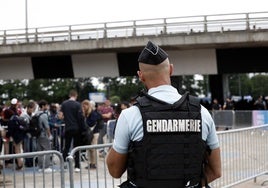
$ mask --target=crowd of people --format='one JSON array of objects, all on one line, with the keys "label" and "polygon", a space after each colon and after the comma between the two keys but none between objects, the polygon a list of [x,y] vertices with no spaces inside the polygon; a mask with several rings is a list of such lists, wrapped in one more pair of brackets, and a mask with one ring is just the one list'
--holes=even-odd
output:
[{"label": "crowd of people", "polygon": [[[78,93],[74,90],[69,91],[69,98],[60,104],[58,103],[53,103],[49,104],[46,100],[42,100],[36,101],[30,100],[27,104],[23,105],[18,99],[14,98],[10,100],[10,105],[0,105],[0,128],[1,132],[0,143],[0,151],[2,155],[25,152],[44,151],[53,149],[61,152],[65,161],[71,149],[84,144],[81,138],[81,134],[85,128],[89,127],[93,132],[93,138],[90,144],[102,144],[108,141],[106,138],[107,121],[117,117],[121,110],[129,106],[129,104],[125,101],[115,107],[108,99],[102,103],[95,103],[94,101],[86,99],[82,101],[77,101]],[[16,161],[16,170],[20,170],[24,167],[31,167],[35,164],[37,164],[39,171],[43,171],[47,173],[54,171],[51,167],[52,162],[51,157],[40,156],[34,163],[33,158],[18,158]],[[105,151],[90,150],[86,152],[86,156],[83,160],[88,160],[89,164],[86,168],[95,169],[97,168],[97,161],[96,156],[103,157],[107,154]],[[39,136],[32,135],[28,130],[33,116],[38,116],[39,125],[41,128],[41,132]],[[75,156],[75,172],[79,172],[81,167],[79,161],[79,152]],[[6,160],[5,163],[5,168],[14,161]]]},{"label": "crowd of people", "polygon": [[214,98],[210,104],[208,101],[206,101],[201,99],[201,103],[209,110],[267,110],[267,101],[261,94],[256,100],[250,99],[251,100],[247,99],[234,100],[230,97],[227,97],[221,104],[217,98]]}]

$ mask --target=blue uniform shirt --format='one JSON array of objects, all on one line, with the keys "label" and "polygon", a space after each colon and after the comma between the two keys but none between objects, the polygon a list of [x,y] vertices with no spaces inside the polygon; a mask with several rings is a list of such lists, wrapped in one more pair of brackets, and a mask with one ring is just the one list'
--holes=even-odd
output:
[{"label": "blue uniform shirt", "polygon": [[[133,106],[122,111],[118,119],[116,127],[113,145],[113,149],[117,152],[125,155],[128,151],[128,147],[130,140],[137,141],[141,140],[143,136],[143,124],[141,114],[137,106]],[[211,149],[215,149],[219,147],[218,137],[217,136],[214,122],[210,114],[207,109],[202,106],[201,108],[202,126],[202,139],[207,142],[207,144]],[[169,85],[163,85],[155,88],[151,88],[148,92],[148,94],[154,97],[164,101],[168,103],[172,104],[180,99],[181,95],[178,93],[177,89]]]}]

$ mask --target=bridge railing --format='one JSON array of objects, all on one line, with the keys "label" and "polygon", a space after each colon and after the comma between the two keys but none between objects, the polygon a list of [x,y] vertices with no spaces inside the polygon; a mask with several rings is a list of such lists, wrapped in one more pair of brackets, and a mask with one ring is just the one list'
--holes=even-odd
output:
[{"label": "bridge railing", "polygon": [[254,12],[250,13],[221,14],[213,15],[192,16],[182,17],[160,18],[154,19],[123,21],[102,23],[84,24],[61,26],[21,29],[5,30],[0,30],[0,45],[12,45],[30,43],[63,42],[68,42],[80,40],[96,40],[104,38],[117,38],[124,37],[122,38],[145,36],[169,35],[176,34],[188,35],[196,33],[209,32],[247,31],[252,31],[268,29],[268,12]]}]

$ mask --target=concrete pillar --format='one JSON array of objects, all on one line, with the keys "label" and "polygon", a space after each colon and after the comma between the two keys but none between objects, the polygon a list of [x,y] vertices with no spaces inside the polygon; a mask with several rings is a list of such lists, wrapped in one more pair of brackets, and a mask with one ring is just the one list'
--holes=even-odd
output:
[{"label": "concrete pillar", "polygon": [[223,98],[225,99],[230,96],[229,81],[228,74],[223,74],[222,77],[223,92]]}]

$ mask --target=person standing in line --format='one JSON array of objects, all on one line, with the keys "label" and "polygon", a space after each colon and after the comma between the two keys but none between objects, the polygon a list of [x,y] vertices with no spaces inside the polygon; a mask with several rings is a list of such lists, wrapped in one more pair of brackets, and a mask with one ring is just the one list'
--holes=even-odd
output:
[{"label": "person standing in line", "polygon": [[55,103],[50,104],[50,106],[48,115],[49,119],[49,124],[51,131],[51,133],[53,137],[52,145],[52,149],[59,151],[60,151],[59,136],[60,132],[59,134],[60,127],[62,123],[62,120],[58,117],[59,113],[56,102]]},{"label": "person standing in line", "polygon": [[[110,100],[107,99],[104,103],[103,105],[99,106],[98,110],[99,112],[102,116],[104,123],[104,124],[103,128],[99,130],[99,133],[98,144],[104,144],[104,137],[107,133],[107,122],[113,118],[114,111],[112,107],[111,108],[111,104]],[[99,156],[101,157],[105,157],[106,153],[103,149],[99,151]]]},{"label": "person standing in line", "polygon": [[[14,111],[8,108],[4,108],[2,111],[1,127],[3,127],[2,134],[2,138],[4,149],[4,154],[10,154],[10,146],[12,146],[10,140],[11,142],[11,138],[12,139],[9,131],[8,130],[8,123],[12,115],[14,115]],[[5,160],[5,162],[6,167],[9,163],[12,163],[12,160],[9,159]]]},{"label": "person standing in line", "polygon": [[[11,154],[15,153],[17,154],[21,153],[23,140],[25,136],[25,131],[24,129],[25,123],[21,118],[20,120],[19,116],[21,113],[21,109],[19,109],[19,101],[15,98],[14,97],[11,101],[10,105],[6,110],[5,108],[4,115],[7,110],[11,113],[6,113],[8,114],[12,114],[12,116],[8,118],[7,122],[6,120],[7,126],[7,132],[6,136],[7,136],[6,142],[4,142],[5,148],[6,151]],[[17,161],[17,165],[16,170],[19,170],[23,168],[23,159],[21,158],[17,158],[16,163]],[[10,160],[6,162],[12,162]],[[13,142],[8,142],[11,140]]]},{"label": "person standing in line", "polygon": [[[13,152],[16,154],[20,154],[22,150],[22,143],[25,136],[25,132],[24,129],[25,125],[26,125],[24,120],[22,119],[10,109],[8,109],[4,111],[5,119],[8,119],[7,124],[8,129],[8,133],[13,142],[12,143],[11,147],[12,149],[12,154]],[[16,165],[16,170],[19,170],[23,168],[23,159],[21,158],[17,158],[16,161],[17,167]],[[14,152],[13,150],[14,148]],[[9,111],[11,112],[8,112]],[[9,113],[6,113],[7,112]],[[10,115],[12,116],[9,116]]]},{"label": "person standing in line", "polygon": [[222,114],[218,111],[222,110],[222,108],[221,103],[220,105],[217,98],[214,98],[211,106],[212,114],[214,121],[215,125],[216,123],[218,127],[216,127],[216,130],[220,130],[219,129],[222,125],[221,126],[222,120]]},{"label": "person standing in line", "polygon": [[[26,124],[29,128],[31,117],[32,119],[33,112],[34,112],[36,107],[36,103],[33,101],[29,101],[29,102],[26,107],[26,110],[19,116],[22,117],[26,122]],[[30,133],[26,132],[26,135],[24,139],[24,152],[31,152],[36,151],[36,138],[33,138]],[[32,167],[33,165],[33,159],[31,158],[25,158],[25,165],[28,167]]]},{"label": "person standing in line", "polygon": [[[13,149],[14,149],[12,145],[13,145],[13,140],[11,136],[11,132],[10,127],[12,126],[8,126],[8,125],[10,118],[4,118],[4,120],[3,124],[6,128],[4,130],[4,139],[3,137],[4,145],[4,153],[6,154],[10,154],[14,153]],[[19,109],[19,102],[17,98],[12,98],[10,102],[10,106],[7,106],[9,107],[3,109],[4,117],[7,115],[8,117],[11,112],[13,116],[14,115],[19,116],[21,113],[21,109]],[[7,164],[12,163],[12,160],[6,160],[5,163]],[[20,149],[17,146],[16,150]]]},{"label": "person standing in line", "polygon": [[216,110],[221,110],[222,108],[217,99],[215,98],[214,97],[213,102],[211,106],[212,111],[216,111],[214,110],[218,111]]},{"label": "person standing in line", "polygon": [[[37,151],[44,151],[51,150],[51,146],[50,141],[52,140],[52,136],[50,130],[48,119],[48,110],[49,106],[47,101],[45,100],[41,100],[38,102],[39,106],[39,111],[35,114],[40,117],[38,119],[38,120],[41,131],[40,136],[37,137]],[[39,157],[38,155],[38,164],[39,170],[40,172],[44,170],[45,173],[48,173],[53,171],[54,170],[49,167],[51,164],[51,157],[50,155],[46,155],[44,156],[40,155]]]},{"label": "person standing in line", "polygon": [[[1,106],[0,104],[0,130],[1,136],[0,134],[1,143],[0,141],[1,146],[0,155],[5,155],[5,153],[3,153],[2,149],[3,141],[3,137],[5,133],[5,132],[4,128],[7,124],[6,120],[12,116],[12,112],[9,116],[8,114],[9,117],[4,117],[4,106]],[[7,177],[0,176],[0,185],[5,185],[7,183],[12,183],[12,180],[7,178]],[[2,162],[0,165],[0,174],[2,174],[3,166]]]},{"label": "person standing in line", "polygon": [[19,103],[18,99],[14,98],[13,98],[10,103],[10,105],[9,109],[11,109],[14,113],[14,114],[19,116],[20,114],[21,116],[22,110],[21,108],[19,108],[20,101]]},{"label": "person standing in line", "polygon": [[[72,140],[73,142],[73,147],[76,147],[81,145],[81,137],[82,129],[83,129],[85,125],[82,110],[81,104],[77,101],[78,94],[76,90],[71,90],[69,93],[69,99],[64,101],[61,106],[61,110],[63,113],[64,120],[65,124],[65,131],[64,133],[65,143],[63,151],[63,157],[65,161],[69,151],[70,151]],[[75,157],[75,172],[80,172],[79,152],[76,152]]]},{"label": "person standing in line", "polygon": [[254,103],[254,109],[257,110],[266,110],[267,108],[265,100],[264,100],[262,95],[260,95],[256,101]]},{"label": "person standing in line", "polygon": [[230,97],[227,97],[225,101],[223,106],[223,110],[225,110],[225,112],[226,113],[222,114],[222,119],[224,120],[222,120],[224,127],[225,125],[225,130],[228,130],[234,126],[233,122],[234,114],[233,110],[235,110],[235,106],[233,100],[232,101]]},{"label": "person standing in line", "polygon": [[[83,114],[85,118],[86,125],[93,131],[93,137],[91,143],[91,145],[96,145],[99,135],[99,128],[100,124],[99,123],[102,117],[101,118],[101,114],[98,113],[95,108],[95,103],[94,101],[90,101],[86,99],[82,103]],[[96,160],[97,153],[96,149],[90,149],[88,150],[87,151],[87,157],[90,162],[89,166],[86,166],[86,169],[90,168],[91,169],[95,169],[97,168],[96,163],[97,165],[97,158]]]},{"label": "person standing in line", "polygon": [[225,101],[223,106],[223,110],[234,110],[235,108],[234,103],[231,99],[230,97],[227,97]]},{"label": "person standing in line", "polygon": [[[114,178],[120,178],[127,169],[128,180],[122,183],[120,187],[154,188],[171,187],[188,187],[195,188],[208,187],[208,184],[221,176],[221,164],[219,143],[213,120],[207,109],[200,105],[200,101],[196,98],[188,94],[180,95],[176,88],[172,87],[170,77],[173,71],[173,64],[170,64],[167,53],[158,46],[149,41],[138,58],[139,66],[138,76],[145,86],[148,92],[142,92],[137,100],[137,104],[122,111],[118,119],[115,134],[113,145],[108,154],[106,160],[109,172]],[[192,122],[190,126],[188,122]]]}]

